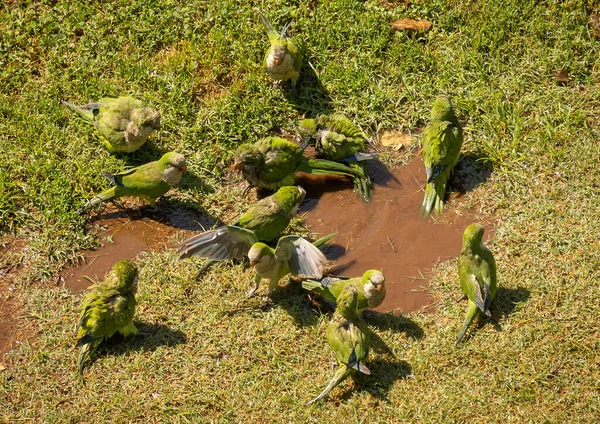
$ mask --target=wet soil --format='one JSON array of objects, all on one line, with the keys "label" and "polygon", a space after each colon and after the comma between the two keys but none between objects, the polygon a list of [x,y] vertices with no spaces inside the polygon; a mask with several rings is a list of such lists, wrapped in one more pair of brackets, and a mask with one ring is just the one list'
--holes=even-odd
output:
[{"label": "wet soil", "polygon": [[[425,168],[421,157],[415,157],[409,164],[388,172],[381,163],[370,168],[374,186],[371,204],[365,204],[352,189],[351,182],[341,181],[346,188],[340,191],[327,191],[341,179],[335,178],[329,185],[323,176],[316,179],[307,174],[299,176],[299,183],[307,189],[307,199],[299,210],[306,213],[305,221],[312,231],[324,234],[335,232],[340,233],[332,240],[337,244],[332,247],[327,256],[337,261],[332,274],[353,277],[361,275],[368,269],[380,269],[386,276],[387,295],[385,301],[377,310],[383,312],[398,310],[404,313],[433,310],[428,281],[431,269],[438,263],[459,256],[464,230],[470,223],[483,221],[471,210],[461,209],[459,196],[452,196],[443,215],[425,220],[419,215],[425,183]],[[486,223],[485,240],[493,234],[493,229]]]},{"label": "wet soil", "polygon": [[115,262],[122,260],[130,260],[145,252],[162,250],[175,247],[174,236],[180,232],[192,235],[196,230],[201,232],[202,228],[199,223],[187,214],[180,212],[170,212],[166,214],[144,210],[127,214],[114,212],[104,215],[97,220],[93,221],[91,231],[96,231],[103,246],[87,253],[79,264],[64,271],[60,275],[62,284],[74,291],[82,291],[94,282],[100,280]]}]

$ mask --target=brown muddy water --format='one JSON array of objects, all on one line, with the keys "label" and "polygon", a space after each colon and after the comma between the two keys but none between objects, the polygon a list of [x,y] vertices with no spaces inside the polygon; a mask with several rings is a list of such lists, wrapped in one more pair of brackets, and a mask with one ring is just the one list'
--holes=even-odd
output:
[{"label": "brown muddy water", "polygon": [[180,231],[193,234],[192,230],[200,230],[200,226],[194,223],[191,218],[185,216],[180,213],[175,213],[168,215],[151,215],[145,212],[132,217],[114,213],[104,218],[94,221],[92,231],[97,231],[101,242],[103,246],[88,252],[79,264],[60,273],[60,283],[74,291],[80,291],[86,289],[91,283],[90,279],[94,281],[102,279],[105,274],[117,261],[133,259],[143,252],[158,251],[174,247],[173,236]]},{"label": "brown muddy water", "polygon": [[[370,168],[374,186],[371,204],[367,205],[353,192],[351,183],[335,178],[332,183],[340,182],[345,188],[340,191],[329,191],[332,185],[323,177],[315,178],[305,174],[298,179],[307,190],[307,199],[300,209],[300,213],[306,212],[305,222],[311,230],[322,234],[339,233],[332,241],[337,244],[327,254],[337,262],[332,274],[353,277],[361,275],[368,269],[380,269],[386,277],[387,294],[384,302],[377,310],[383,312],[396,310],[403,313],[418,311],[432,311],[435,307],[430,294],[428,280],[432,268],[438,263],[459,256],[464,229],[473,222],[481,222],[473,211],[461,209],[458,198],[451,200],[442,216],[423,219],[419,214],[424,193],[425,169],[421,156],[415,158],[407,165],[388,171],[380,164]],[[494,233],[489,223],[486,227],[485,240]]]}]

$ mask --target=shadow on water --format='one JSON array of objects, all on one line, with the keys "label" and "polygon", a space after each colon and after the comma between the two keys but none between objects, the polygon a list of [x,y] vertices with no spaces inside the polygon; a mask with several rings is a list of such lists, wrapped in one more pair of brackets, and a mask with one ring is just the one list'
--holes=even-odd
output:
[{"label": "shadow on water", "polygon": [[309,64],[309,59],[305,55],[304,63],[300,73],[300,77],[295,88],[290,82],[286,82],[283,87],[283,93],[287,101],[301,114],[307,117],[313,117],[319,114],[329,113],[333,112],[333,101],[315,71]]},{"label": "shadow on water", "polygon": [[472,191],[480,185],[489,180],[493,172],[493,165],[489,160],[489,158],[481,153],[471,152],[461,156],[455,168],[453,177],[450,180],[450,192],[458,192],[459,196]]}]

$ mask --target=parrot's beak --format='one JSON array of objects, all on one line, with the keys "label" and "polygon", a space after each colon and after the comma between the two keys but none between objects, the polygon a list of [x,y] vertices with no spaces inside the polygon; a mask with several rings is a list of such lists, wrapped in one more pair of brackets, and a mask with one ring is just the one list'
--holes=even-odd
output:
[{"label": "parrot's beak", "polygon": [[253,267],[259,262],[257,261],[250,261],[250,266]]},{"label": "parrot's beak", "polygon": [[188,168],[186,167],[188,166],[182,166],[180,169],[182,173],[186,173]]},{"label": "parrot's beak", "polygon": [[278,66],[281,64],[281,59],[275,59],[275,65]]},{"label": "parrot's beak", "polygon": [[384,284],[377,284],[379,285],[375,285],[377,286],[375,287],[378,292],[381,292],[384,286],[382,285]]},{"label": "parrot's beak", "polygon": [[239,171],[242,169],[242,165],[241,162],[235,162],[233,165],[233,170],[235,171]]}]

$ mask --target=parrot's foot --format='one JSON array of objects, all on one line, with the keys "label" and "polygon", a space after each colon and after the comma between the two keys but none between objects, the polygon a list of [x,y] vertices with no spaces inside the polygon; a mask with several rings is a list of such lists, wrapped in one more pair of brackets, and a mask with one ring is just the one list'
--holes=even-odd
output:
[{"label": "parrot's foot", "polygon": [[274,305],[269,296],[266,296],[263,301],[263,303],[261,307],[262,312],[266,311]]},{"label": "parrot's foot", "polygon": [[245,198],[246,197],[248,193],[253,187],[252,185],[248,185],[244,190],[242,194],[242,198]]},{"label": "parrot's foot", "polygon": [[254,286],[247,292],[246,298],[251,298],[255,293],[258,289],[258,285]]}]

